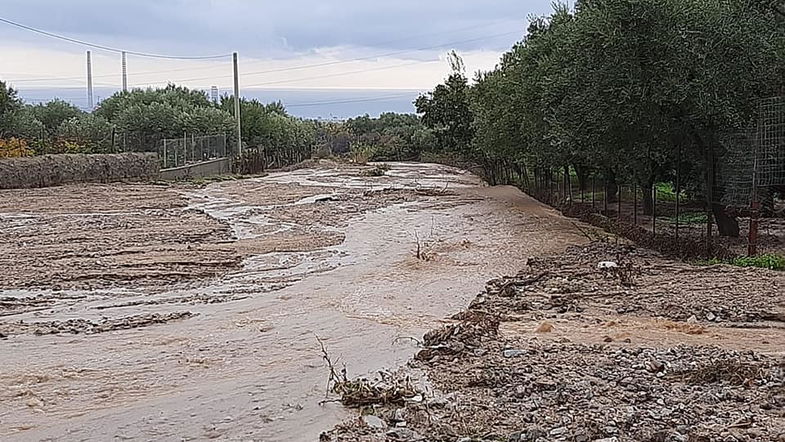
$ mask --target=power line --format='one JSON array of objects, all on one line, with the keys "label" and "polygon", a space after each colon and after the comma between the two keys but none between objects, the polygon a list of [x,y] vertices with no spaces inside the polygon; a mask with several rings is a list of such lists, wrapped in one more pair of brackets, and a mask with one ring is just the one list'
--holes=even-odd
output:
[{"label": "power line", "polygon": [[[415,61],[389,66],[385,66],[338,73],[315,76],[266,82],[248,85],[244,85],[245,88],[282,84],[286,83],[337,77],[347,75],[351,75],[368,72],[385,70],[433,62],[425,62]],[[246,73],[242,73],[242,77],[261,73],[287,71],[329,65],[334,65],[382,57],[390,54],[371,56],[309,65],[305,65],[268,71]],[[485,40],[508,35],[517,34],[518,30],[494,35],[455,42],[446,43],[441,45],[405,51],[396,51],[395,54],[425,50],[469,42]],[[180,82],[216,79],[215,75],[210,77],[179,79]],[[152,82],[146,84],[149,86],[161,84],[165,82]]]},{"label": "power line", "polygon": [[[317,80],[319,79],[337,77],[347,75],[351,75],[368,72],[393,69],[407,66],[424,64],[423,62],[417,61],[415,62],[410,62],[389,66],[385,66],[374,68],[370,68],[352,71],[316,76],[282,80],[260,83],[244,86],[245,88],[249,88],[263,86],[310,80]],[[433,61],[424,63],[434,63]]]},{"label": "power line", "polygon": [[119,53],[125,52],[128,54],[149,58],[170,59],[178,59],[182,60],[187,59],[193,60],[226,58],[231,56],[231,54],[214,55],[204,56],[190,56],[168,55],[147,53],[125,50],[88,42],[57,34],[35,28],[13,21],[0,17],[1,22],[26,30],[53,38],[85,46],[110,52]]},{"label": "power line", "polygon": [[392,100],[398,98],[411,97],[413,93],[408,93],[406,94],[400,94],[388,96],[380,97],[357,99],[338,100],[330,101],[313,102],[305,103],[285,104],[285,108],[298,107],[305,107],[325,105],[357,103],[363,102],[386,101]]},{"label": "power line", "polygon": [[[415,34],[404,38],[387,41],[373,44],[377,45],[383,45],[420,38],[425,36],[438,35],[488,27],[502,23],[505,21],[495,21],[495,22],[458,28],[444,32],[434,32]],[[182,68],[162,70],[133,72],[133,76],[186,71],[198,71],[215,69],[224,67],[214,65],[195,68]],[[13,80],[8,80],[16,83],[25,82],[36,82],[56,80],[68,81],[69,80],[82,80],[83,76],[76,77],[50,77],[28,78]],[[359,58],[340,62],[341,63],[382,57],[392,55],[388,53]],[[283,69],[296,70],[312,67],[319,67],[327,64],[321,64],[297,66]],[[275,70],[251,72],[248,75],[277,72],[281,71],[281,69]],[[102,78],[115,77],[117,74],[105,74],[101,75],[95,75],[94,78]],[[407,52],[425,50],[423,49],[414,49],[407,51],[399,51],[391,54],[393,55]],[[29,74],[23,74],[15,73],[10,76],[24,76]],[[204,77],[196,80],[209,79],[211,77]],[[339,62],[326,62],[329,64],[336,64]],[[446,44],[458,44],[463,42],[461,42]],[[187,79],[179,81],[191,81]]]},{"label": "power line", "polygon": [[[403,50],[348,59],[282,68],[267,70],[243,73],[243,75],[257,75],[291,71],[344,64],[359,61],[364,61],[379,58],[432,49],[453,45],[475,42],[519,33],[519,31],[512,31],[493,35],[457,41],[407,50]],[[134,73],[134,75],[142,75],[185,71],[206,70],[221,68],[224,66],[208,66],[210,67],[190,68],[184,68],[154,71],[145,71]],[[15,83],[28,82],[82,80],[83,76],[77,77],[57,77],[9,80]],[[206,80],[215,79],[215,76],[192,78],[176,80],[180,82]],[[102,78],[115,77],[117,74],[106,74],[102,75],[96,75],[95,78]],[[480,25],[460,29],[474,29],[488,26],[490,25]],[[404,39],[394,40],[392,42],[408,40],[415,37],[408,37]],[[427,33],[419,35],[435,35],[440,33]],[[9,21],[0,17],[0,21],[9,22]],[[131,54],[137,54],[139,53],[125,51]],[[123,51],[111,48],[110,49],[121,52]],[[211,57],[225,57],[223,56],[208,56]],[[272,82],[275,84],[284,82]],[[77,40],[81,44],[83,43]]]},{"label": "power line", "polygon": [[[291,67],[260,71],[250,72],[244,72],[242,76],[257,75],[272,73],[286,72],[298,70],[336,65],[360,61],[372,60],[378,58],[386,57],[408,53],[440,48],[447,46],[451,46],[461,44],[481,41],[514,34],[517,34],[521,31],[512,31],[493,35],[458,41],[450,42],[408,50],[402,50],[344,60],[339,60]],[[191,81],[208,80],[215,77],[202,77],[194,78],[182,79],[178,81]]]},{"label": "power line", "polygon": [[[226,69],[226,65],[214,65],[212,66],[192,67],[162,70],[148,71],[130,72],[135,76],[153,74],[187,71],[202,71],[221,68]],[[20,79],[16,80],[12,79],[6,81],[12,81],[16,83],[21,82],[34,82],[58,80],[66,81],[69,80],[80,80],[84,79],[84,76],[73,77],[51,77],[29,78]],[[108,74],[95,75],[94,78],[102,78],[117,77],[116,73]],[[32,74],[15,73],[9,75],[14,76],[21,76],[30,75]]]}]

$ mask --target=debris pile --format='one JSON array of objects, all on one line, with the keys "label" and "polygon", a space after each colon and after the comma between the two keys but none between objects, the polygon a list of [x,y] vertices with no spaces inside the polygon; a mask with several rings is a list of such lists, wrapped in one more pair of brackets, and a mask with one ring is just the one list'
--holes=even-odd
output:
[{"label": "debris pile", "polygon": [[53,334],[96,334],[115,330],[139,328],[157,324],[161,324],[176,320],[187,319],[196,314],[185,311],[183,312],[139,314],[120,318],[104,318],[98,321],[79,318],[60,321],[47,321],[29,322],[21,321],[0,323],[0,335],[7,336],[21,334],[48,335]]},{"label": "debris pile", "polygon": [[[322,440],[413,441],[591,441],[612,442],[785,441],[785,325],[778,319],[785,309],[785,275],[763,270],[713,266],[699,267],[665,260],[654,252],[600,242],[581,247],[574,247],[553,258],[529,258],[528,268],[516,276],[490,281],[468,310],[452,317],[455,322],[425,335],[421,348],[411,366],[424,372],[436,390],[419,403],[407,402],[403,408],[384,415],[386,425],[375,428],[360,419],[325,434]],[[618,339],[590,340],[583,330],[604,327],[620,322],[641,324],[640,333],[654,333],[645,326],[659,327],[670,337],[666,343],[637,336]],[[737,341],[723,341],[721,337],[746,333],[753,342],[759,331],[766,330],[765,347],[746,349]],[[406,415],[404,431],[394,418]]]}]

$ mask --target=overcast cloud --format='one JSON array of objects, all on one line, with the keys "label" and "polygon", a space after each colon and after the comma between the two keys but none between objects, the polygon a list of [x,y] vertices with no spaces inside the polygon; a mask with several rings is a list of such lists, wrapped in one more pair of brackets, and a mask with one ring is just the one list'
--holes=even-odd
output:
[{"label": "overcast cloud", "polygon": [[[145,52],[191,55],[240,52],[242,69],[252,72],[267,68],[278,69],[330,61],[379,56],[374,58],[306,72],[245,78],[242,83],[274,87],[383,87],[388,88],[425,87],[444,75],[446,64],[437,62],[449,48],[465,53],[469,70],[491,68],[500,54],[523,35],[529,15],[548,13],[550,0],[498,0],[494,1],[400,0],[396,1],[346,0],[335,1],[313,0],[3,0],[0,16],[40,29],[110,46]],[[83,72],[82,47],[41,36],[0,23],[0,76],[20,81],[30,75],[78,76]],[[141,59],[129,61],[130,72],[152,72],[184,66],[184,62],[172,63]],[[102,54],[97,51],[96,75],[109,77],[115,70],[114,54]],[[178,80],[176,75],[155,76],[151,74],[138,80],[152,83]],[[197,71],[221,70],[216,65],[204,62],[189,64]],[[370,69],[378,72],[344,77],[342,73]],[[409,62],[406,81],[402,81],[400,66]],[[115,77],[105,83],[116,84]]]}]

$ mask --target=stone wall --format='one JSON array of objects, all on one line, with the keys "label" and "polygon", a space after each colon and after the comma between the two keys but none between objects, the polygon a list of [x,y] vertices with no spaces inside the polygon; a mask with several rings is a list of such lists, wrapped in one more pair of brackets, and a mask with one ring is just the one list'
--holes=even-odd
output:
[{"label": "stone wall", "polygon": [[48,155],[32,157],[0,159],[0,189],[46,187],[71,183],[92,182],[108,182],[128,180],[143,180],[158,179],[160,168],[157,153],[123,153],[121,154],[72,154]]}]

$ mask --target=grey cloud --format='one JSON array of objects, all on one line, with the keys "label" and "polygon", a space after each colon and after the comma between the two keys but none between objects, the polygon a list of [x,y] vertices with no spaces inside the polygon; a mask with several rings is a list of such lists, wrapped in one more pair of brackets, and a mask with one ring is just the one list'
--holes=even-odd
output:
[{"label": "grey cloud", "polygon": [[[542,14],[549,10],[550,0],[509,0],[460,2],[443,0],[401,0],[393,2],[346,0],[337,1],[299,0],[283,1],[221,0],[4,0],[1,16],[50,31],[141,51],[172,53],[210,53],[237,50],[254,57],[283,57],[320,48],[337,46],[353,48],[365,53],[405,50],[441,45],[446,45],[461,50],[506,48],[516,37],[488,39],[447,45],[510,31],[524,32],[525,20],[529,14]],[[0,24],[0,38],[39,45],[58,43]]]}]

